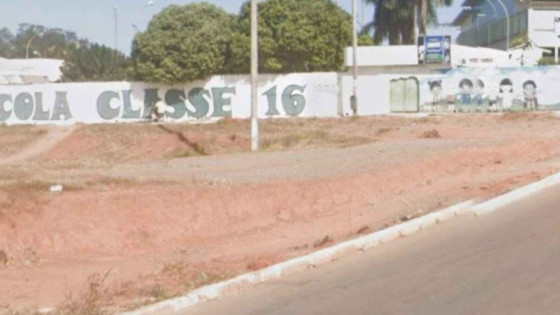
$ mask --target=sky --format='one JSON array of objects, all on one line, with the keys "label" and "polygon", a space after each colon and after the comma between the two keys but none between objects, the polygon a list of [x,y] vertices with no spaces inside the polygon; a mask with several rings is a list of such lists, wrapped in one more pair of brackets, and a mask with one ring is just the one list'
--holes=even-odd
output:
[{"label": "sky", "polygon": [[[115,11],[114,7],[118,7],[118,35],[119,49],[129,55],[132,40],[136,32],[135,27],[144,32],[152,16],[171,4],[186,4],[201,1],[191,0],[55,0],[0,0],[0,11],[2,15],[0,21],[0,28],[7,27],[15,33],[19,24],[24,23],[43,25],[47,27],[56,27],[75,32],[79,37],[112,47],[116,46],[115,35]],[[453,7],[439,10],[439,17],[440,23],[450,22],[458,14],[462,0],[455,0]],[[231,13],[237,13],[242,5],[246,0],[205,0],[221,7]],[[368,23],[373,14],[373,7],[364,4],[359,0],[358,22]],[[345,9],[350,12],[352,0],[333,0]],[[443,29],[435,31],[439,35],[452,35],[457,33],[452,29]]]}]

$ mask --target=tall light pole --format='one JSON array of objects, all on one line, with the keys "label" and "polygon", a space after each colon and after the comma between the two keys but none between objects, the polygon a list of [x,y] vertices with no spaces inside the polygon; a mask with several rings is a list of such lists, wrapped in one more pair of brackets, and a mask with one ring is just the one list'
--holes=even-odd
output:
[{"label": "tall light pole", "polygon": [[118,18],[118,13],[119,7],[115,6],[113,8],[114,12],[114,16],[115,24],[114,28],[115,36],[115,50],[118,55]]},{"label": "tall light pole", "polygon": [[38,35],[36,34],[32,36],[27,43],[26,48],[26,59],[29,59],[29,52],[30,46],[32,42],[35,38],[37,38]]},{"label": "tall light pole", "polygon": [[[489,22],[486,23],[487,35],[487,45],[489,48],[490,44],[490,31]],[[495,6],[490,0],[486,0],[487,3],[492,7],[494,14],[494,18],[497,18],[497,11]],[[477,22],[478,20],[478,16],[479,18],[481,13],[478,13],[477,16]]]},{"label": "tall light pole", "polygon": [[251,147],[252,151],[259,151],[259,137],[258,114],[258,9],[257,0],[251,0]]},{"label": "tall light pole", "polygon": [[358,106],[357,89],[358,68],[357,61],[357,48],[358,44],[357,27],[357,0],[352,0],[352,12],[353,20],[352,18],[353,42],[353,87],[351,99],[351,108],[353,112],[353,115],[357,115]]},{"label": "tall light pole", "polygon": [[[509,50],[510,46],[510,19],[508,11],[502,0],[496,0],[499,2],[503,9],[506,17],[506,29],[506,51]],[[487,0],[485,1],[489,1],[491,0]]]}]

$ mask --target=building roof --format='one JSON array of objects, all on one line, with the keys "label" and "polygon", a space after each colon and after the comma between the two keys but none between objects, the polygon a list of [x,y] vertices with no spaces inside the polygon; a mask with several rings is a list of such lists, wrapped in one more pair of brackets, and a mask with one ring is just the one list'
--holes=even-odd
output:
[{"label": "building roof", "polygon": [[6,59],[0,57],[0,84],[20,84],[44,82],[55,82],[61,79],[62,75],[61,67],[63,66],[64,61],[55,59]]},{"label": "building roof", "polygon": [[457,17],[455,18],[451,24],[451,25],[456,26],[461,26],[465,20],[466,19],[468,18],[471,13],[471,11],[469,10],[461,10],[461,11]]},{"label": "building roof", "polygon": [[464,0],[461,6],[463,7],[467,7],[470,9],[462,9],[458,16],[453,20],[452,25],[457,26],[458,26],[462,25],[465,19],[468,18],[472,11],[473,10],[469,8],[480,6],[479,5],[483,2],[487,0]]},{"label": "building roof", "polygon": [[[416,66],[425,68],[432,65],[419,65],[418,58],[418,48],[414,45],[399,45],[397,46],[362,46],[358,47],[357,56],[357,63],[359,67],[366,67],[370,68]],[[511,59],[511,52],[489,48],[481,47],[473,47],[451,44],[451,67],[496,67],[517,66],[521,66],[521,61]],[[353,66],[352,57],[352,47],[347,47],[345,51],[345,65],[349,67]],[[521,57],[527,59],[529,51],[525,50],[519,53]],[[538,60],[542,54],[542,50],[532,50],[539,54],[534,59]],[[526,59],[524,65],[530,65]]]},{"label": "building roof", "polygon": [[[453,19],[452,25],[457,26],[461,26],[466,18],[472,13],[472,8],[480,5],[486,1],[492,1],[490,0],[464,0],[461,6],[464,7],[454,20]],[[560,0],[533,0],[529,2],[531,8],[538,10],[560,10]]]}]

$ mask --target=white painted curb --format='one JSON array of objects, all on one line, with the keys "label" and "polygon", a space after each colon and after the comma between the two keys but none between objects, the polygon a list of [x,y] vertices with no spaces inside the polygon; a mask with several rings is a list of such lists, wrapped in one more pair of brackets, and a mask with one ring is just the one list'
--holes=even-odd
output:
[{"label": "white painted curb", "polygon": [[256,284],[275,279],[298,270],[302,270],[325,263],[346,255],[351,252],[362,251],[393,240],[397,238],[407,236],[432,225],[442,222],[471,210],[475,202],[471,200],[440,211],[429,214],[383,230],[335,245],[331,247],[260,270],[250,273],[241,275],[229,280],[197,289],[185,296],[161,302],[122,314],[127,315],[138,315],[167,314],[182,311],[203,302],[216,299],[226,294],[230,290]]},{"label": "white painted curb", "polygon": [[542,180],[514,190],[491,200],[476,205],[472,210],[475,216],[485,215],[495,211],[507,205],[520,200],[530,195],[551,187],[560,184],[560,173],[557,173]]},{"label": "white painted curb", "polygon": [[352,240],[347,241],[325,249],[257,271],[239,276],[230,280],[200,288],[183,297],[165,301],[144,307],[137,310],[124,313],[126,315],[139,315],[166,314],[178,312],[206,301],[212,300],[225,295],[230,290],[260,283],[279,278],[289,273],[326,263],[349,253],[374,247],[401,237],[407,236],[427,227],[447,220],[464,213],[471,212],[476,216],[485,215],[547,188],[560,184],[560,172],[542,180],[517,189],[503,195],[477,205],[472,200],[458,204],[449,208],[423,216],[389,228]]}]

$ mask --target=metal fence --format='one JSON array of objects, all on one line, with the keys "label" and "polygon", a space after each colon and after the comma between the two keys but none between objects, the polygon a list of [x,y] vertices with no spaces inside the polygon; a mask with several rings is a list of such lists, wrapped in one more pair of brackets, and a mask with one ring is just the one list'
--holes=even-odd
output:
[{"label": "metal fence", "polygon": [[[457,43],[461,45],[472,46],[489,46],[493,43],[505,40],[507,36],[507,20],[504,19],[499,21],[492,21],[482,24],[473,24],[472,28],[460,34],[457,39]],[[528,11],[522,11],[510,17],[510,39],[526,33],[528,32]]]}]

